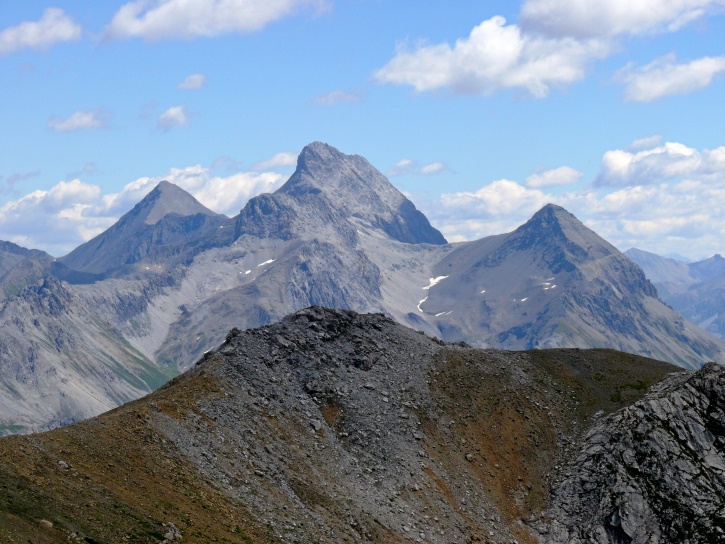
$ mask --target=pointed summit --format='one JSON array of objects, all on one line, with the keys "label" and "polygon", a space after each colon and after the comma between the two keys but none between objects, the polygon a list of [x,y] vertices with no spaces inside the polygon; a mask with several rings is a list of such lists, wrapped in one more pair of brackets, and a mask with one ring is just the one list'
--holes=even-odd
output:
[{"label": "pointed summit", "polygon": [[165,180],[158,183],[152,191],[127,214],[134,218],[143,219],[144,224],[151,225],[155,224],[165,216],[172,213],[182,216],[189,216],[199,214],[214,216],[218,215],[201,204],[190,194],[176,185]]},{"label": "pointed summit", "polygon": [[309,192],[324,192],[329,199],[352,215],[362,216],[372,213],[383,213],[390,208],[395,209],[401,206],[406,199],[384,176],[363,157],[356,155],[346,155],[330,145],[320,142],[314,142],[303,149],[299,156],[296,171],[288,181],[278,192],[293,195],[302,195]]},{"label": "pointed summit", "polygon": [[197,201],[192,195],[168,181],[162,181],[115,224],[107,230],[57,261],[71,270],[104,276],[128,267],[150,255],[156,255],[162,262],[166,260],[165,252],[177,259],[197,246],[204,234],[230,220],[226,217],[213,212]]},{"label": "pointed summit", "polygon": [[439,231],[432,227],[425,216],[373,166],[363,157],[356,155],[346,155],[330,145],[320,142],[314,142],[303,149],[299,156],[296,170],[287,182],[273,195],[263,195],[251,200],[240,214],[237,221],[236,235],[274,236],[280,238],[319,236],[325,231],[334,230],[348,240],[355,230],[368,229],[405,243],[445,244],[446,240]]},{"label": "pointed summit", "polygon": [[532,218],[513,232],[507,244],[516,250],[535,250],[552,255],[556,254],[561,261],[565,260],[574,265],[620,253],[617,249],[586,226],[572,214],[562,207],[554,204],[547,204],[532,216]]}]

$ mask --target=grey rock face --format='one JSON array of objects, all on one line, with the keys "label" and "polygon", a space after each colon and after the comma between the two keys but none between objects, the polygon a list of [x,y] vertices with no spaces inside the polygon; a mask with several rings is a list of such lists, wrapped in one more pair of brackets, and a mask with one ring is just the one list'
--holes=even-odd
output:
[{"label": "grey rock face", "polygon": [[305,147],[299,157],[296,171],[283,187],[272,195],[262,195],[250,201],[236,220],[235,236],[249,235],[287,239],[293,236],[304,237],[325,231],[332,227],[348,241],[354,240],[356,225],[382,231],[395,240],[407,243],[446,244],[445,240],[439,231],[433,228],[423,214],[376,169],[364,158],[354,155],[345,155],[327,144],[316,142]]},{"label": "grey rock face", "polygon": [[656,298],[656,290],[638,267],[616,249],[562,208],[548,204],[514,232],[459,245],[434,267],[435,276],[449,276],[430,290],[423,307],[426,320],[434,316],[443,338],[449,340],[481,341],[493,347],[508,349],[527,349],[547,347],[607,347],[676,362],[682,366],[696,367],[710,359],[722,360],[722,344],[687,322]]},{"label": "grey rock face", "polygon": [[602,419],[588,432],[582,452],[567,469],[567,475],[554,491],[555,506],[549,514],[554,519],[552,531],[542,538],[543,542],[555,543],[644,544],[653,542],[712,543],[725,541],[725,368],[711,362],[697,372],[672,375],[643,399],[633,405]]},{"label": "grey rock face", "polygon": [[30,250],[9,242],[0,241],[0,299],[12,297],[25,287],[31,285],[37,285],[45,276],[53,261],[52,257],[46,253],[38,250]]},{"label": "grey rock face", "polygon": [[74,292],[71,286],[50,277],[39,286],[26,288],[0,306],[0,434],[48,429],[95,415],[150,392],[174,375],[158,367],[127,343],[116,330],[98,318],[95,308]]},{"label": "grey rock face", "polygon": [[[447,344],[400,325],[382,314],[365,315],[311,306],[264,328],[230,331],[219,348],[206,354],[194,368],[145,398],[88,421],[46,434],[0,440],[0,485],[5,503],[18,520],[40,519],[37,504],[51,504],[42,514],[67,533],[88,518],[83,535],[98,541],[113,541],[111,520],[142,542],[155,531],[155,540],[198,540],[205,529],[231,541],[310,542],[337,544],[341,542],[528,543],[721,543],[725,438],[725,369],[714,364],[686,374],[662,362],[607,350],[538,350],[510,352]],[[242,538],[228,519],[264,524],[266,539]],[[199,524],[200,511],[220,513],[216,524]],[[89,517],[88,497],[110,498]],[[52,486],[43,468],[52,464]]]},{"label": "grey rock face", "polygon": [[[231,223],[229,219],[207,209],[186,192],[169,182],[162,181],[145,198],[108,230],[58,260],[68,270],[95,275],[94,279],[101,279],[113,274],[133,273],[142,260],[153,267],[166,269],[189,259],[203,248],[213,247],[232,235]],[[227,226],[226,236],[218,232]],[[73,276],[68,272],[68,277],[72,282]]]}]

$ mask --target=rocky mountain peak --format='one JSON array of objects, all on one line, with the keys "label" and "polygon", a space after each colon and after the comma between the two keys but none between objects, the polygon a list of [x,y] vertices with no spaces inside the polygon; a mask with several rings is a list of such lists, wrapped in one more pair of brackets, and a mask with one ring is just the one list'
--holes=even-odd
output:
[{"label": "rocky mountain peak", "polygon": [[446,244],[446,240],[439,231],[432,227],[425,216],[373,166],[363,157],[356,155],[346,155],[330,145],[320,142],[314,142],[305,147],[299,155],[296,171],[274,195],[261,195],[248,203],[238,218],[236,234],[273,235],[282,238],[312,234],[319,236],[322,229],[332,228],[351,232],[360,227],[381,230],[393,239],[408,243]]},{"label": "rocky mountain peak", "polygon": [[568,256],[580,261],[599,258],[613,254],[619,254],[618,250],[586,226],[563,207],[548,203],[513,233],[512,242],[516,245],[516,249],[528,249],[552,247],[556,247],[566,252]]},{"label": "rocky mountain peak", "polygon": [[164,262],[170,258],[177,258],[185,252],[184,246],[196,246],[229,219],[206,208],[189,193],[168,181],[162,181],[116,223],[107,230],[79,247],[58,261],[70,270],[101,275],[133,265],[149,255],[156,255],[159,261]]},{"label": "rocky mountain peak", "polygon": [[145,224],[153,225],[167,215],[173,213],[183,216],[189,216],[199,214],[213,216],[218,215],[201,204],[190,194],[173,183],[163,180],[140,202],[129,212],[135,216],[143,218]]},{"label": "rocky mountain peak", "polygon": [[321,192],[336,205],[344,207],[353,214],[374,211],[380,212],[384,207],[397,208],[404,202],[405,196],[392,186],[388,180],[363,157],[356,155],[346,155],[330,145],[320,142],[314,142],[304,148],[298,158],[297,170],[279,192],[294,195],[302,195]]}]

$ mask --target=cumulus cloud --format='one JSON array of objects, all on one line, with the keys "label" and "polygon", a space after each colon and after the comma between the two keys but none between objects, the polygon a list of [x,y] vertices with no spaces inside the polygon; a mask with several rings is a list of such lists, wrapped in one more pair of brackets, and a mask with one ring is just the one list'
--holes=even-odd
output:
[{"label": "cumulus cloud", "polygon": [[439,161],[429,163],[424,165],[419,168],[417,162],[407,158],[404,158],[387,170],[386,175],[388,177],[394,177],[413,174],[426,175],[424,176],[438,174],[447,170],[448,166],[444,163]]},{"label": "cumulus cloud", "polygon": [[286,167],[295,166],[297,163],[297,154],[290,152],[281,152],[268,159],[256,163],[252,166],[252,170],[258,171],[261,170],[273,170]]},{"label": "cumulus cloud", "polygon": [[190,75],[183,80],[178,86],[179,89],[184,90],[196,90],[202,88],[206,84],[207,75],[199,73]]},{"label": "cumulus cloud", "polygon": [[157,123],[157,127],[163,131],[167,131],[175,127],[186,126],[189,121],[189,115],[187,105],[181,105],[179,106],[174,106],[169,108],[158,117]]},{"label": "cumulus cloud", "polygon": [[84,183],[77,179],[68,182],[63,181],[48,190],[37,190],[15,201],[10,201],[0,208],[0,238],[21,244],[27,247],[44,249],[52,254],[59,255],[66,252],[68,242],[88,239],[112,224],[102,218],[91,216],[79,221],[84,214],[102,196],[100,187]]},{"label": "cumulus cloud", "polygon": [[446,165],[442,162],[432,162],[421,167],[419,171],[421,175],[432,175],[440,173],[446,170]]},{"label": "cumulus cloud", "polygon": [[412,159],[404,158],[397,163],[392,167],[388,169],[386,173],[387,177],[394,177],[409,174],[416,168],[416,164]]},{"label": "cumulus cloud", "polygon": [[522,26],[526,29],[544,33],[551,36],[569,36],[579,38],[606,37],[629,34],[675,31],[692,21],[716,12],[722,8],[725,4],[722,0],[610,0],[595,2],[588,0],[526,0],[522,8],[520,16]]},{"label": "cumulus cloud", "polygon": [[106,128],[111,117],[110,113],[100,107],[99,109],[91,110],[78,111],[65,118],[57,116],[52,116],[48,122],[48,128],[58,132],[70,132],[93,129]]},{"label": "cumulus cloud", "polygon": [[725,146],[711,150],[707,149],[700,151],[680,143],[667,142],[659,146],[634,152],[622,150],[607,151],[602,158],[601,170],[596,182],[599,186],[615,186],[648,185],[676,179],[695,178],[721,172],[725,166]]},{"label": "cumulus cloud", "polygon": [[586,69],[593,60],[604,57],[610,52],[610,45],[607,41],[594,39],[580,40],[568,37],[550,38],[524,33],[520,27],[514,24],[507,25],[504,17],[496,16],[475,27],[467,38],[460,39],[452,46],[448,44],[422,45],[410,50],[400,48],[394,58],[374,75],[378,82],[413,86],[417,92],[451,89],[454,93],[489,95],[503,89],[522,89],[535,97],[545,97],[553,86],[567,85],[580,79],[585,75]]},{"label": "cumulus cloud", "polygon": [[106,32],[109,38],[121,38],[138,37],[153,41],[167,39],[187,39],[197,37],[211,37],[233,33],[247,33],[256,31],[275,21],[291,15],[304,8],[311,7],[321,9],[327,5],[327,0],[155,0],[137,0],[124,4],[115,14]]},{"label": "cumulus cloud", "polygon": [[0,55],[13,53],[20,50],[29,48],[42,50],[59,43],[75,41],[80,39],[82,34],[81,26],[79,25],[60,8],[49,8],[44,10],[40,20],[26,22],[0,30]]},{"label": "cumulus cloud", "polygon": [[261,193],[275,191],[287,178],[275,172],[237,172],[227,176],[216,176],[211,173],[211,169],[197,165],[183,168],[172,168],[166,175],[155,177],[143,177],[128,183],[120,192],[104,194],[100,186],[86,183],[78,179],[60,182],[48,190],[37,190],[17,200],[9,202],[0,208],[0,239],[9,240],[27,247],[43,249],[56,256],[64,255],[77,246],[107,229],[136,204],[162,180],[167,180],[178,185],[189,192],[203,204],[216,212],[235,216],[249,199]]},{"label": "cumulus cloud", "polygon": [[548,192],[546,185],[536,189],[511,180],[497,180],[474,191],[443,194],[437,201],[424,203],[421,207],[451,241],[469,240],[512,230],[527,220],[546,203],[556,203],[566,208],[596,232],[622,250],[636,247],[664,255],[678,253],[694,259],[700,259],[725,250],[722,234],[725,230],[725,181],[725,147],[698,150],[679,143],[664,143],[653,140],[649,149],[642,138],[638,152],[615,150],[604,153],[599,180],[610,175],[614,185],[597,183],[564,192]]},{"label": "cumulus cloud", "polygon": [[440,228],[448,240],[453,242],[476,239],[513,230],[551,200],[550,196],[537,189],[531,189],[511,180],[502,179],[493,182],[475,191],[470,191],[442,194],[430,211],[430,217],[433,223]]},{"label": "cumulus cloud", "polygon": [[335,90],[320,96],[316,97],[310,101],[314,104],[324,106],[333,106],[342,103],[346,103],[359,102],[362,98],[360,93],[341,90]]},{"label": "cumulus cloud", "polygon": [[564,166],[554,169],[535,173],[526,178],[526,186],[532,188],[536,188],[556,186],[569,185],[581,181],[582,173],[568,166]]},{"label": "cumulus cloud", "polygon": [[167,175],[150,178],[141,178],[127,185],[122,192],[107,198],[107,206],[113,201],[116,208],[120,205],[125,208],[129,208],[139,200],[162,180],[166,180],[177,185],[190,193],[204,205],[216,212],[231,215],[236,215],[250,198],[261,193],[275,191],[287,178],[275,172],[238,172],[228,176],[215,176],[211,174],[211,169],[200,165],[183,168],[172,168]]},{"label": "cumulus cloud", "polygon": [[547,203],[547,196],[540,190],[527,188],[514,181],[503,179],[491,183],[474,192],[466,192],[448,193],[441,195],[441,203],[448,208],[454,207],[463,212],[462,216],[468,218],[474,218],[480,214],[499,217],[509,215],[515,212],[533,213]]},{"label": "cumulus cloud", "polygon": [[725,56],[713,57],[705,57],[685,63],[678,64],[674,53],[660,58],[645,66],[628,65],[617,73],[614,78],[626,84],[625,95],[626,100],[634,102],[651,102],[672,95],[688,94],[702,89],[711,85],[715,77],[725,72]]}]

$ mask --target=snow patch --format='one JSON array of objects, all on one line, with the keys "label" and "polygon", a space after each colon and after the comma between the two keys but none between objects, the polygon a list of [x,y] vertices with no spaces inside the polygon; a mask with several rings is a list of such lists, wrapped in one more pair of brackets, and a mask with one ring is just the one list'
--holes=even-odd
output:
[{"label": "snow patch", "polygon": [[484,290],[483,290],[479,293],[484,294],[486,293],[486,292],[485,288]]},{"label": "snow patch", "polygon": [[424,290],[428,290],[437,284],[444,279],[448,278],[450,276],[440,276],[438,277],[429,279],[429,284],[428,286],[421,288]]},{"label": "snow patch", "polygon": [[271,259],[257,265],[257,267],[261,267],[272,263],[275,262],[276,259]]},{"label": "snow patch", "polygon": [[526,298],[522,298],[520,301],[520,302],[524,302],[529,299],[528,298],[528,297],[524,297]]},{"label": "snow patch", "polygon": [[417,306],[417,308],[419,311],[419,312],[423,313],[423,311],[420,306],[429,298],[427,297],[426,297],[420,301]]},{"label": "snow patch", "polygon": [[247,270],[243,273],[246,275],[250,274],[253,271],[251,270]]}]

